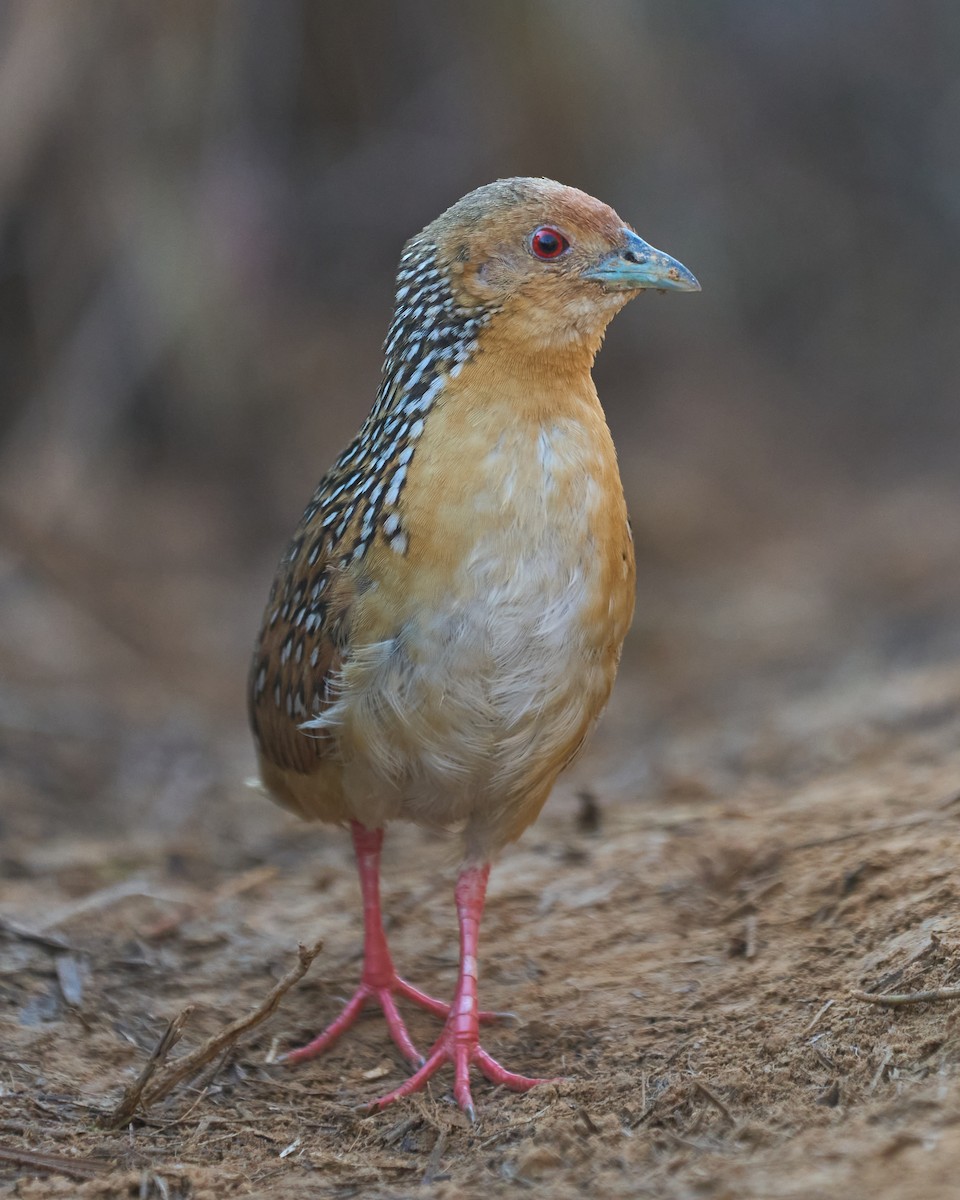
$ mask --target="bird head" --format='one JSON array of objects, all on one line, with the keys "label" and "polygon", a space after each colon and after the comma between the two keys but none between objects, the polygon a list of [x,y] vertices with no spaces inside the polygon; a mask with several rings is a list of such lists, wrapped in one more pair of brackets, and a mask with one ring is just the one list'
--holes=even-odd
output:
[{"label": "bird head", "polygon": [[693,274],[677,260],[647,244],[607,205],[581,191],[546,179],[514,178],[493,182],[466,195],[427,227],[408,246],[429,247],[438,269],[444,273],[459,308],[491,315],[490,332],[513,349],[537,352],[582,349],[594,354],[610,319],[631,299],[645,289],[697,291],[701,288]]}]

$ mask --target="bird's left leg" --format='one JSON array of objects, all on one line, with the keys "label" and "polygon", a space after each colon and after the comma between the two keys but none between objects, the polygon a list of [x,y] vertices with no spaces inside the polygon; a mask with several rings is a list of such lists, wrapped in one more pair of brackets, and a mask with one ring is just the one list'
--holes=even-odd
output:
[{"label": "bird's left leg", "polygon": [[369,1001],[381,1006],[392,1039],[404,1055],[415,1064],[420,1065],[424,1060],[414,1045],[396,1005],[394,994],[404,997],[442,1018],[448,1017],[449,1005],[422,992],[397,974],[393,964],[382,921],[379,882],[383,829],[370,830],[354,820],[351,826],[363,903],[364,929],[364,947],[363,968],[359,986],[338,1017],[319,1035],[309,1043],[284,1055],[283,1062],[297,1063],[323,1053],[354,1023]]},{"label": "bird's left leg", "polygon": [[421,1089],[444,1063],[452,1063],[454,1067],[454,1093],[457,1103],[472,1122],[475,1118],[469,1079],[470,1064],[474,1063],[486,1078],[511,1090],[524,1091],[550,1080],[523,1076],[506,1070],[479,1045],[479,1025],[482,1015],[478,1006],[478,968],[477,963],[479,932],[490,866],[466,867],[459,876],[455,892],[460,930],[460,959],[457,989],[441,1035],[421,1068],[399,1087],[372,1103],[371,1108],[381,1109],[396,1100]]}]

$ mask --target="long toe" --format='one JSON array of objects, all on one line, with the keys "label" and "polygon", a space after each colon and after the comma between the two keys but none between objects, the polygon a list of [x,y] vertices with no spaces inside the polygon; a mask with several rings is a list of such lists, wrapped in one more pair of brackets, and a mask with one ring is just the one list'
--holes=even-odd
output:
[{"label": "long toe", "polygon": [[367,985],[361,984],[335,1020],[328,1025],[319,1035],[303,1046],[294,1049],[281,1056],[279,1061],[292,1065],[314,1058],[327,1050],[356,1022],[371,993]]},{"label": "long toe", "polygon": [[529,1077],[507,1070],[477,1044],[455,1039],[446,1028],[421,1067],[397,1088],[370,1103],[369,1110],[381,1110],[398,1100],[423,1089],[431,1078],[447,1063],[454,1066],[454,1096],[458,1105],[471,1121],[476,1118],[469,1081],[469,1069],[472,1062],[490,1082],[518,1092],[526,1091],[540,1084],[558,1082],[558,1079]]},{"label": "long toe", "polygon": [[[375,987],[366,983],[361,983],[338,1017],[325,1028],[318,1036],[304,1046],[292,1050],[281,1056],[279,1061],[292,1065],[314,1058],[329,1049],[357,1020],[361,1012],[370,1001],[376,1003],[383,1011],[391,1038],[407,1060],[418,1066],[425,1061],[413,1042],[394,1000],[391,987]],[[444,1006],[444,1016],[448,1009]]]},{"label": "long toe", "polygon": [[377,998],[383,1011],[391,1038],[406,1058],[416,1066],[420,1066],[424,1061],[423,1057],[413,1043],[390,989],[378,989]]},{"label": "long toe", "polygon": [[398,994],[420,1007],[445,1020],[450,1010],[450,1004],[435,998],[417,988],[401,977],[397,976],[392,987]]},{"label": "long toe", "polygon": [[451,1056],[445,1045],[435,1048],[418,1070],[394,1090],[372,1101],[368,1106],[369,1111],[381,1110],[400,1099],[423,1089],[431,1077],[438,1071],[440,1067],[451,1060]]},{"label": "long toe", "polygon": [[560,1082],[560,1077],[529,1077],[507,1070],[496,1060],[479,1046],[477,1046],[472,1057],[478,1068],[489,1081],[506,1087],[511,1090],[521,1092],[526,1091],[537,1085]]}]

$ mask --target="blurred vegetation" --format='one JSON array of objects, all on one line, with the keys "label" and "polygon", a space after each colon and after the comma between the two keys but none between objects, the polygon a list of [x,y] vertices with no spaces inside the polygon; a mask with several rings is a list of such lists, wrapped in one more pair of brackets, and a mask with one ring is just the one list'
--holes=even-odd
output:
[{"label": "blurred vegetation", "polygon": [[[831,540],[835,508],[937,479],[953,487],[960,423],[960,9],[954,0],[711,0],[495,0],[448,4],[424,0],[164,0],[6,0],[0,7],[0,581],[5,597],[0,657],[0,722],[34,737],[90,719],[91,689],[149,707],[165,688],[201,700],[240,734],[245,655],[274,560],[313,485],[366,412],[375,391],[400,244],[466,190],[500,175],[541,173],[592,191],[698,274],[705,288],[697,299],[646,296],[616,322],[597,375],[619,446],[643,562],[683,571],[818,512],[820,538]],[[96,789],[65,765],[58,776],[73,797]]]}]

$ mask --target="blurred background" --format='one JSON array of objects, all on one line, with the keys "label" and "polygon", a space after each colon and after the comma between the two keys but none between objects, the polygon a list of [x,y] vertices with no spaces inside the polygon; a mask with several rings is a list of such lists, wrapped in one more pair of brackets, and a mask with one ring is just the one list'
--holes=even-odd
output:
[{"label": "blurred background", "polygon": [[952,0],[712,0],[540,0],[311,2],[307,0],[4,0],[0,5],[0,830],[9,848],[59,832],[153,830],[165,837],[234,836],[242,780],[254,767],[243,718],[246,660],[276,560],[317,480],[358,425],[374,397],[402,241],[469,189],[502,175],[548,175],[597,195],[701,278],[700,297],[643,296],[615,322],[595,373],[619,449],[639,549],[639,604],[619,688],[587,769],[595,784],[654,800],[695,785],[723,789],[725,770],[774,770],[750,739],[803,697],[822,696],[822,725],[793,728],[774,769],[802,772],[811,754],[828,754],[831,700],[873,690],[897,668],[922,669],[960,659],[960,7]]}]

